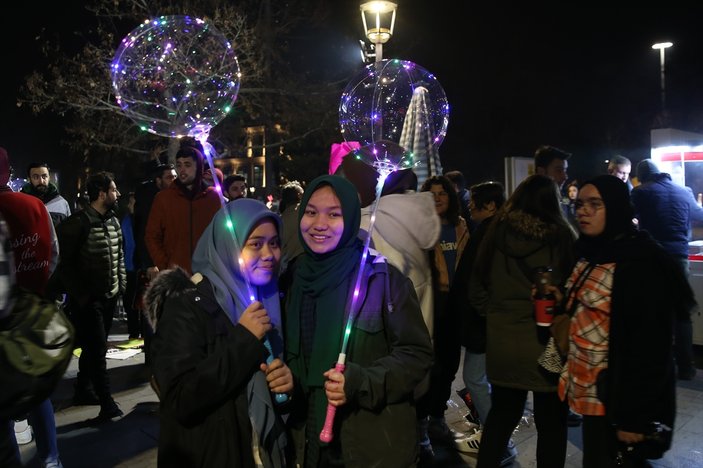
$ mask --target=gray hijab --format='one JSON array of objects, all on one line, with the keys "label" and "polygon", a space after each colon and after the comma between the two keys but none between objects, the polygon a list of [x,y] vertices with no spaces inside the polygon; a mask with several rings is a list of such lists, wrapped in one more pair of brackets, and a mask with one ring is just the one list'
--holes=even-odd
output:
[{"label": "gray hijab", "polygon": [[[254,295],[255,299],[262,302],[271,320],[273,328],[267,335],[275,357],[280,356],[283,350],[281,327],[280,301],[276,279],[263,286],[248,285],[241,272],[238,262],[241,253],[241,249],[253,229],[261,219],[269,218],[281,233],[281,221],[279,216],[257,200],[242,198],[230,202],[217,212],[199,240],[192,258],[192,269],[206,277],[210,281],[217,302],[233,324],[237,324],[242,313],[251,302],[250,293]],[[284,466],[285,434],[274,407],[264,373],[256,370],[248,383],[247,390],[250,417],[254,429],[258,435],[264,466],[278,468]]]}]

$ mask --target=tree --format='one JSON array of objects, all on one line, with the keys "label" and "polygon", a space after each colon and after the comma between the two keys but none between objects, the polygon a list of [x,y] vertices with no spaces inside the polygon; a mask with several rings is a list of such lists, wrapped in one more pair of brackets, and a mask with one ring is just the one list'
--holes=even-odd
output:
[{"label": "tree", "polygon": [[[235,47],[243,76],[239,96],[231,113],[211,131],[211,137],[223,150],[233,154],[241,154],[240,127],[255,124],[278,125],[285,130],[281,141],[266,141],[275,154],[282,146],[287,157],[273,163],[283,171],[295,171],[299,166],[310,170],[314,157],[305,157],[306,164],[290,164],[288,159],[295,160],[297,154],[315,154],[326,167],[326,152],[331,140],[337,139],[337,103],[346,79],[354,70],[339,70],[339,78],[322,83],[294,71],[295,51],[290,47],[303,22],[308,29],[311,23],[319,25],[328,13],[323,5],[313,5],[303,0],[293,0],[281,4],[267,0],[242,0],[235,5],[225,0],[192,1],[184,0],[91,0],[86,7],[93,21],[85,31],[76,33],[83,44],[76,52],[59,42],[45,39],[43,50],[46,60],[44,67],[31,73],[20,93],[18,104],[36,113],[53,113],[64,117],[67,145],[76,168],[90,173],[93,168],[111,170],[125,179],[138,177],[139,159],[149,154],[154,145],[165,143],[163,138],[143,132],[121,112],[113,94],[109,67],[120,40],[146,18],[183,13],[211,20]],[[285,174],[289,178],[302,178],[297,174]]]}]

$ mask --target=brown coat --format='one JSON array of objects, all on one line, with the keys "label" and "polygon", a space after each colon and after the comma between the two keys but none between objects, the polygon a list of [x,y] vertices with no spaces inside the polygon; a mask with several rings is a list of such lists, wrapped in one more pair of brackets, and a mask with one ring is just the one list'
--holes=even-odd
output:
[{"label": "brown coat", "polygon": [[158,193],[155,198],[148,217],[145,235],[145,242],[155,266],[162,270],[179,266],[191,274],[191,258],[200,237],[221,205],[218,195],[211,187],[197,194],[191,199],[179,184],[173,183],[170,187]]}]

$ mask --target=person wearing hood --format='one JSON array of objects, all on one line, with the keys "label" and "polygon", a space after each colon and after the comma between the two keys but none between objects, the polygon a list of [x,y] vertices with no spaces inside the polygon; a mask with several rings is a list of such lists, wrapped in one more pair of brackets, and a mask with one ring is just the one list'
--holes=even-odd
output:
[{"label": "person wearing hood", "polygon": [[561,285],[573,266],[573,245],[576,235],[561,210],[559,188],[549,176],[536,174],[525,179],[496,214],[481,243],[470,279],[469,302],[479,313],[486,317],[486,371],[491,387],[492,405],[484,424],[478,457],[478,467],[497,467],[504,457],[512,433],[523,415],[528,392],[532,391],[538,440],[536,454],[537,466],[561,467],[565,463],[567,440],[567,405],[559,399],[557,392],[558,374],[547,373],[536,363],[548,342],[548,328],[537,326],[532,303],[533,271],[539,267],[551,266],[553,283]]},{"label": "person wearing hood", "polygon": [[201,235],[221,205],[219,196],[213,187],[209,187],[203,179],[204,165],[204,156],[199,149],[189,144],[183,144],[176,155],[176,165],[177,179],[166,189],[159,192],[154,199],[147,223],[145,234],[145,242],[154,265],[147,270],[149,278],[153,278],[158,271],[179,266],[191,274],[191,258]]},{"label": "person wearing hood", "polygon": [[[658,242],[671,257],[676,259],[687,277],[689,273],[689,250],[690,230],[693,222],[703,222],[703,209],[697,204],[692,191],[673,182],[670,174],[661,172],[655,163],[650,159],[644,159],[637,166],[637,174],[640,184],[632,190],[632,201],[640,229],[645,230]],[[692,380],[696,374],[693,350],[693,329],[691,315],[678,317],[675,330],[675,357],[677,366],[678,378],[684,380]]]},{"label": "person wearing hood", "polygon": [[[429,253],[439,240],[441,225],[440,219],[435,208],[434,196],[427,192],[417,192],[417,177],[412,169],[395,170],[385,181],[376,209],[376,216],[370,245],[387,258],[388,262],[397,268],[412,281],[419,301],[425,323],[431,336],[433,332],[433,302],[434,298]],[[374,168],[356,158],[346,156],[337,169],[337,174],[343,176],[355,186],[361,200],[361,214],[360,229],[361,235],[365,238],[369,228],[375,195],[376,184],[379,174]]]},{"label": "person wearing hood", "polygon": [[[692,290],[679,265],[646,231],[637,231],[633,221],[634,214],[627,186],[616,176],[604,175],[585,182],[578,195],[577,214],[581,236],[574,246],[578,260],[566,284],[564,310],[571,315],[568,358],[559,380],[559,396],[567,401],[573,410],[583,415],[583,467],[588,468],[615,466],[647,466],[645,458],[660,458],[670,445],[670,439],[659,448],[660,453],[644,452],[642,441],[651,434],[654,422],[673,429],[675,413],[675,380],[672,341],[675,316],[688,315],[695,302]],[[562,295],[557,288],[551,288],[561,303]],[[624,458],[623,465],[616,465],[617,457]]]},{"label": "person wearing hood", "polygon": [[69,204],[59,193],[57,186],[50,181],[50,170],[47,163],[33,162],[29,165],[27,174],[30,181],[22,187],[21,192],[37,197],[45,204],[51,216],[54,227],[71,215],[71,210]]},{"label": "person wearing hood", "polygon": [[181,268],[161,272],[146,291],[147,314],[155,333],[151,350],[155,381],[160,399],[160,430],[158,446],[158,466],[285,468],[286,431],[272,393],[285,394],[293,389],[292,371],[282,362],[283,340],[277,275],[281,254],[279,236],[281,226],[280,217],[256,199],[240,199],[226,205],[217,212],[199,240],[193,258],[193,270],[197,273],[191,277]]}]

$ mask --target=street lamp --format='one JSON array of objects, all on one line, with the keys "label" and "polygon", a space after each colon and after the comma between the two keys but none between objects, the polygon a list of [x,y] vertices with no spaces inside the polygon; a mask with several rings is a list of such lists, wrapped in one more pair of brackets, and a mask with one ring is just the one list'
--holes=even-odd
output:
[{"label": "street lamp", "polygon": [[671,42],[664,42],[660,43],[656,43],[652,45],[652,49],[659,50],[660,56],[660,70],[661,92],[661,101],[662,113],[666,113],[666,107],[665,84],[665,50],[674,44]]},{"label": "street lamp", "polygon": [[397,4],[389,1],[371,1],[360,4],[360,8],[364,30],[367,38],[374,44],[375,56],[376,63],[382,61],[382,44],[388,42],[393,33],[396,14]]}]

